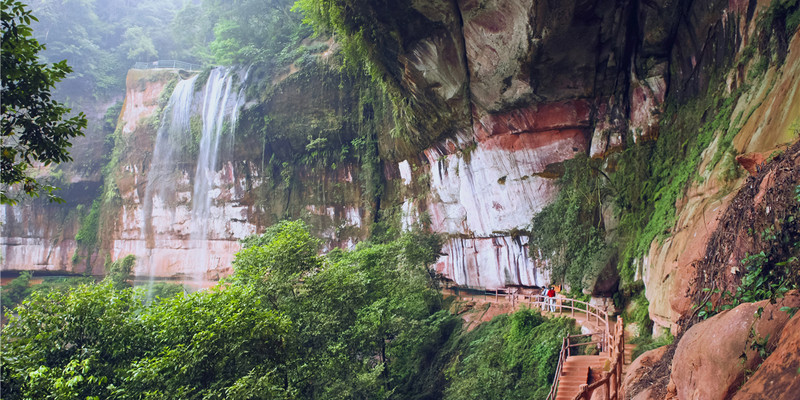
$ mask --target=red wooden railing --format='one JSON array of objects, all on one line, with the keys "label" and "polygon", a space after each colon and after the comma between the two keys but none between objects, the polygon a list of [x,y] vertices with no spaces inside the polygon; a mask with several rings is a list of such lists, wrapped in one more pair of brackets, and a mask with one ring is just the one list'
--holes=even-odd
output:
[{"label": "red wooden railing", "polygon": [[[588,321],[596,326],[598,331],[590,334],[568,336],[563,339],[557,367],[552,386],[547,399],[554,400],[557,394],[558,386],[564,364],[569,356],[572,348],[593,344],[597,344],[601,351],[609,353],[611,364],[610,370],[603,372],[602,378],[591,384],[582,385],[579,392],[573,400],[590,400],[595,392],[599,395],[594,400],[618,400],[622,398],[621,393],[622,371],[624,360],[624,332],[623,321],[620,316],[617,320],[612,333],[610,329],[609,318],[607,311],[589,303],[565,297],[551,298],[541,295],[529,295],[510,293],[502,293],[498,290],[488,290],[477,288],[462,288],[455,287],[451,288],[458,297],[481,297],[484,302],[511,303],[513,308],[523,304],[527,304],[532,307],[539,307],[546,311],[562,313],[567,309],[573,318],[576,312],[585,313]],[[598,340],[586,342],[573,343],[577,338],[599,336]]]},{"label": "red wooden railing", "polygon": [[[579,393],[575,396],[573,400],[618,400],[623,398],[621,389],[622,379],[622,371],[624,363],[624,330],[622,317],[619,317],[615,325],[615,330],[611,340],[611,355],[610,353],[611,366],[609,370],[603,372],[603,377],[596,382],[588,385],[582,385]],[[596,398],[595,393],[601,393]]]}]

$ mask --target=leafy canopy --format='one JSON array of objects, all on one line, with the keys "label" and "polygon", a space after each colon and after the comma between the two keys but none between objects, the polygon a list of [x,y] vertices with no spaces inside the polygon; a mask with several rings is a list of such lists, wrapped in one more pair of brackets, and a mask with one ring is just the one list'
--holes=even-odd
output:
[{"label": "leafy canopy", "polygon": [[50,97],[55,84],[73,70],[63,61],[48,65],[39,61],[39,52],[46,48],[32,37],[31,22],[37,20],[20,1],[2,0],[0,4],[2,8],[2,84],[0,110],[2,117],[0,136],[0,204],[13,204],[18,202],[11,192],[11,186],[18,185],[25,194],[36,197],[43,192],[52,200],[60,201],[53,193],[54,187],[40,184],[29,168],[41,165],[71,161],[68,151],[71,139],[81,135],[88,122],[83,113],[65,119],[71,110]]}]

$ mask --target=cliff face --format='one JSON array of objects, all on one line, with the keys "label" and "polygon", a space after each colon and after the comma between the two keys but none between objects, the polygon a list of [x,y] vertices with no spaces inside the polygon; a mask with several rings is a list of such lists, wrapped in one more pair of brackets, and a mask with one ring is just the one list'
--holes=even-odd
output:
[{"label": "cliff face", "polygon": [[80,182],[70,185],[70,190],[62,190],[58,195],[71,199],[72,203],[61,205],[47,204],[42,201],[35,201],[19,206],[0,206],[0,221],[2,221],[2,235],[0,239],[0,247],[2,251],[2,270],[68,271],[78,273],[85,273],[85,265],[80,264],[73,266],[71,259],[77,248],[75,237],[80,227],[80,211],[91,207],[92,200],[101,190],[99,182]]},{"label": "cliff face", "polygon": [[[653,242],[649,254],[636,260],[637,274],[646,284],[651,316],[659,326],[671,327],[691,305],[687,288],[694,272],[689,265],[702,256],[709,233],[742,179],[722,180],[723,167],[714,150],[731,140],[736,154],[763,154],[794,138],[789,129],[798,116],[797,40],[783,34],[761,35],[757,22],[770,3],[731,1],[696,2],[686,1],[567,1],[556,4],[532,0],[497,1],[440,0],[399,2],[391,5],[359,3],[359,13],[376,17],[360,21],[376,42],[372,61],[383,72],[390,99],[375,94],[363,83],[339,71],[326,54],[310,65],[294,66],[278,77],[244,69],[216,70],[195,76],[174,71],[130,71],[124,106],[102,188],[99,182],[82,195],[83,208],[33,205],[3,210],[4,270],[47,269],[82,273],[89,265],[99,272],[105,256],[138,255],[137,274],[167,277],[193,276],[211,280],[228,273],[238,240],[283,218],[305,218],[326,241],[326,247],[350,246],[367,236],[375,221],[393,214],[404,229],[423,222],[448,237],[436,269],[459,284],[491,288],[550,283],[545,253],[531,258],[528,243],[532,217],[556,198],[564,161],[583,154],[603,160],[602,169],[611,174],[620,151],[665,136],[663,114],[666,103],[684,103],[705,95],[715,81],[725,81],[723,96],[738,93],[727,129],[719,129],[696,170],[699,176],[675,205],[675,222],[667,237]],[[100,202],[97,240],[78,243],[72,239],[87,220],[93,198]],[[753,82],[747,80],[758,59],[744,54],[751,48],[776,49],[772,67],[760,72],[766,77]],[[181,86],[186,92],[180,103],[186,110],[176,123],[172,101]],[[609,232],[618,222],[612,212],[602,214],[600,224]],[[387,113],[388,101],[403,99],[395,120]],[[205,130],[219,130],[218,144],[203,143]],[[72,219],[55,226],[61,212]],[[37,219],[24,221],[23,214],[37,214]]]},{"label": "cliff face", "polygon": [[[372,211],[363,204],[361,167],[353,156],[328,160],[327,148],[348,143],[357,136],[351,127],[341,127],[348,111],[355,108],[352,97],[347,97],[330,81],[334,76],[318,76],[316,81],[308,82],[308,75],[289,77],[268,87],[268,96],[248,95],[248,71],[217,69],[205,75],[189,77],[172,74],[168,79],[149,83],[143,92],[137,82],[152,79],[152,74],[133,71],[129,74],[129,99],[141,99],[141,104],[158,103],[157,99],[147,95],[152,87],[166,84],[173,87],[160,93],[160,107],[149,108],[127,102],[121,118],[123,124],[117,147],[125,149],[113,173],[112,204],[105,227],[111,240],[103,244],[115,260],[129,253],[138,256],[136,275],[204,280],[215,280],[228,274],[233,256],[240,247],[237,241],[285,218],[302,218],[309,222],[317,235],[326,240],[326,248],[352,245],[366,236],[368,226],[363,221]],[[338,134],[312,150],[309,146],[321,127]]]},{"label": "cliff face", "polygon": [[[674,334],[680,330],[677,323],[682,316],[690,313],[692,305],[700,302],[698,291],[706,287],[723,286],[733,289],[742,273],[741,260],[757,251],[749,243],[747,228],[729,234],[736,243],[722,252],[713,244],[713,238],[722,234],[727,227],[719,224],[726,213],[731,213],[729,206],[741,192],[753,187],[745,179],[748,175],[743,172],[738,179],[726,179],[731,164],[715,163],[717,150],[724,145],[726,133],[733,149],[727,157],[734,158],[751,175],[755,175],[798,140],[797,124],[800,119],[800,99],[797,95],[800,82],[800,36],[795,34],[785,42],[786,57],[778,67],[773,66],[767,69],[757,78],[750,72],[751,81],[747,79],[742,54],[746,54],[746,50],[738,51],[736,67],[727,73],[726,82],[730,91],[743,90],[731,105],[733,110],[702,156],[696,172],[703,178],[694,181],[686,190],[686,195],[676,203],[676,222],[663,242],[654,242],[643,262],[642,274],[650,301],[650,316],[658,326],[671,327]],[[740,22],[739,35],[751,41],[744,40],[739,50],[752,46],[755,38],[759,37],[755,19],[770,11],[766,4],[754,7],[752,23]],[[772,191],[774,187],[790,188],[798,183],[794,177],[787,176],[764,183],[761,190]],[[728,272],[713,278],[700,266],[708,264],[712,253],[717,267]],[[765,209],[778,209],[794,200],[787,196],[774,204],[764,203]],[[737,219],[743,218],[738,209],[730,218]],[[748,227],[754,232],[761,229],[754,225]],[[721,285],[713,279],[727,282]]]},{"label": "cliff face", "polygon": [[[555,199],[561,163],[581,153],[600,159],[623,148],[627,141],[649,140],[658,136],[659,118],[666,96],[686,100],[705,90],[715,65],[729,63],[740,46],[756,6],[718,1],[701,5],[690,2],[617,2],[571,1],[555,4],[532,1],[455,1],[413,2],[390,11],[385,6],[361,4],[367,14],[384,16],[366,24],[369,33],[382,39],[374,61],[385,69],[387,82],[409,102],[410,112],[423,116],[406,122],[409,132],[406,141],[424,149],[422,163],[430,172],[430,194],[425,201],[407,200],[404,208],[415,214],[429,213],[434,229],[450,236],[437,269],[458,283],[473,286],[539,285],[548,282],[542,259],[529,258],[525,231],[538,228],[530,225],[532,216]],[[426,26],[425,33],[407,32],[391,16],[413,21],[404,26]],[[387,157],[403,157],[386,151]],[[420,162],[415,156],[407,162]]]},{"label": "cliff face", "polygon": [[[781,3],[730,1],[694,2],[689,1],[623,2],[568,1],[555,4],[537,1],[464,1],[406,2],[389,5],[347,0],[358,15],[341,21],[345,32],[357,25],[373,43],[371,62],[379,67],[391,91],[407,101],[404,110],[413,117],[399,120],[408,130],[401,143],[421,150],[423,157],[382,149],[386,159],[397,159],[400,173],[410,165],[430,175],[430,193],[424,198],[406,198],[403,207],[409,220],[419,215],[430,216],[433,228],[450,236],[436,269],[460,284],[479,286],[533,285],[547,282],[546,256],[530,258],[527,245],[532,216],[555,199],[562,163],[582,153],[601,160],[604,171],[611,175],[622,161],[615,153],[666,137],[681,137],[687,142],[675,146],[674,164],[696,164],[676,176],[661,170],[664,189],[642,202],[657,202],[668,191],[680,192],[668,211],[651,217],[664,220],[648,252],[634,259],[635,278],[644,280],[651,316],[660,327],[672,327],[691,306],[696,261],[705,257],[707,239],[716,228],[716,220],[743,182],[733,158],[753,168],[752,154],[761,162],[782,145],[796,140],[797,102],[796,34],[787,30],[788,10]],[[603,213],[598,224],[610,233],[626,210]],[[695,154],[685,146],[695,138],[701,137]]]},{"label": "cliff face", "polygon": [[[315,234],[325,239],[325,248],[352,246],[366,236],[374,211],[362,194],[365,187],[361,158],[366,149],[352,149],[351,141],[360,135],[348,122],[358,97],[346,94],[339,86],[340,75],[327,68],[323,74],[314,69],[265,84],[267,94],[257,80],[247,80],[248,70],[217,68],[199,75],[175,70],[130,70],[127,80],[127,91],[116,132],[108,139],[114,145],[101,182],[89,187],[74,185],[64,195],[66,205],[52,205],[35,202],[17,207],[3,206],[3,270],[46,270],[61,273],[102,273],[105,259],[115,260],[130,254],[137,256],[135,276],[203,281],[216,280],[230,272],[232,257],[240,248],[238,241],[284,218],[302,218],[310,223]],[[96,232],[92,240],[76,240],[83,225]],[[332,136],[309,149],[308,144],[326,133]],[[348,151],[332,153],[329,148],[338,148],[348,145]]]},{"label": "cliff face", "polygon": [[75,138],[70,149],[74,162],[37,169],[41,181],[61,189],[54,193],[67,200],[67,204],[48,203],[40,199],[25,201],[19,206],[0,205],[0,271],[15,270],[33,270],[59,273],[64,270],[79,273],[88,272],[86,263],[73,263],[72,258],[78,248],[75,238],[81,226],[81,220],[90,210],[94,199],[101,193],[103,184],[102,168],[112,147],[105,139],[113,131],[119,112],[117,99],[101,100],[80,98],[71,100],[68,104],[73,104],[73,110],[84,112],[88,120],[88,126],[84,131],[85,136]]},{"label": "cliff face", "polygon": [[[431,192],[425,202],[416,201],[412,206],[430,214],[434,229],[450,236],[437,269],[459,284],[492,288],[513,285],[545,285],[548,279],[540,261],[529,258],[525,230],[529,228],[532,216],[555,198],[559,164],[579,154],[601,155],[622,143],[628,107],[627,100],[631,53],[625,40],[632,11],[631,7],[569,2],[552,7],[536,1],[440,1],[436,2],[412,2],[403,17],[420,20],[419,25],[432,25],[428,35],[405,37],[381,49],[382,53],[399,52],[399,57],[382,59],[398,91],[411,100],[411,109],[418,105],[427,119],[408,125],[413,141],[425,147],[423,163],[431,172]],[[394,25],[381,19],[372,30],[389,30]]]},{"label": "cliff face", "polygon": [[[531,253],[532,218],[566,192],[559,180],[571,159],[593,159],[600,188],[593,223],[602,229],[609,249],[617,242],[643,242],[604,265],[614,272],[583,289],[594,294],[615,292],[623,268],[631,268],[629,280],[642,281],[656,333],[667,330],[691,338],[663,359],[666,366],[675,352],[680,363],[707,363],[710,355],[696,349],[700,329],[697,305],[721,300],[712,289],[735,291],[744,276],[743,258],[769,249],[761,234],[796,212],[799,149],[790,146],[800,135],[800,12],[796,3],[776,1],[628,1],[449,0],[381,2],[341,0],[353,13],[341,23],[366,38],[360,42],[385,87],[383,91],[339,69],[334,46],[304,65],[294,65],[276,76],[245,68],[214,69],[198,75],[175,71],[130,71],[125,102],[105,169],[76,180],[64,194],[68,205],[28,204],[0,209],[3,270],[39,270],[100,273],[105,260],[137,255],[136,275],[213,281],[227,274],[239,240],[285,218],[303,218],[325,242],[325,249],[349,247],[392,224],[402,229],[425,226],[448,237],[435,269],[456,284],[482,287],[537,286],[551,283],[552,254]],[[675,373],[671,394],[701,393],[704,383]],[[774,346],[785,359],[796,340],[786,328]],[[729,371],[726,390],[737,387],[746,373]],[[658,390],[640,396],[664,396],[670,376],[667,367]],[[773,358],[756,382],[765,381],[780,363]],[[748,332],[736,330],[733,347],[740,348]],[[789,237],[798,237],[797,223],[786,225]],[[587,200],[596,193],[570,192]],[[622,203],[636,197],[639,206]]]}]

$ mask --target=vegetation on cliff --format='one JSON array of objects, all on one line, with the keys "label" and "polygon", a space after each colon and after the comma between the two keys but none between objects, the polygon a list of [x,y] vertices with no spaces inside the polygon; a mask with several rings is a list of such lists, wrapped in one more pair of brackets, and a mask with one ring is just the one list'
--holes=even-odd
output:
[{"label": "vegetation on cliff", "polygon": [[[709,170],[721,171],[720,182],[726,185],[740,177],[743,169],[734,161],[737,154],[732,144],[733,139],[759,104],[733,114],[737,104],[750,89],[760,90],[761,80],[770,65],[781,65],[786,51],[786,36],[791,37],[797,29],[796,23],[800,10],[796,2],[774,2],[760,17],[756,38],[743,50],[738,58],[729,53],[724,64],[706,66],[702,73],[708,80],[705,90],[693,98],[667,97],[659,119],[658,136],[652,140],[645,138],[635,143],[630,137],[624,150],[601,160],[579,157],[565,163],[565,174],[559,179],[561,190],[558,199],[533,218],[532,253],[540,250],[555,255],[551,266],[556,278],[574,287],[592,289],[584,284],[603,270],[602,263],[613,262],[620,274],[622,286],[632,286],[643,258],[647,257],[654,241],[660,242],[672,234],[677,221],[676,208],[691,187],[707,180]],[[746,79],[738,86],[725,82],[732,68],[747,69]],[[681,77],[673,70],[670,81],[679,82]],[[560,254],[570,254],[568,259],[559,258]],[[608,212],[613,204],[613,218]]]},{"label": "vegetation on cliff", "polygon": [[409,88],[403,84],[402,70],[388,67],[397,63],[396,57],[412,43],[430,31],[441,27],[441,22],[433,22],[424,17],[415,9],[410,1],[386,1],[372,2],[364,0],[298,0],[293,9],[302,12],[305,23],[312,25],[317,33],[334,35],[341,46],[345,67],[351,70],[368,74],[372,81],[391,102],[393,126],[390,132],[393,142],[394,150],[383,154],[393,160],[412,157],[432,144],[437,139],[454,133],[457,127],[465,125],[466,121],[454,120],[453,115],[468,116],[468,109],[453,110],[451,106],[433,100],[429,89]]},{"label": "vegetation on cliff", "polygon": [[184,54],[178,53],[181,49],[171,28],[171,22],[183,1],[177,0],[162,1],[148,0],[133,2],[121,0],[98,0],[76,1],[32,0],[28,2],[39,20],[33,27],[37,39],[48,44],[48,48],[43,55],[46,61],[67,60],[77,73],[65,80],[58,88],[58,95],[73,101],[82,98],[101,98],[116,97],[124,87],[125,72],[137,61],[153,61],[157,59],[183,58]]},{"label": "vegetation on cliff", "polygon": [[[741,304],[769,300],[772,304],[790,291],[800,289],[800,177],[793,167],[800,156],[800,145],[796,144],[774,158],[771,166],[766,167],[759,175],[748,179],[748,184],[738,193],[731,206],[721,218],[719,231],[712,236],[704,259],[698,263],[698,273],[694,281],[702,289],[693,294],[694,305],[690,314],[682,317],[681,324],[687,326],[710,317],[722,311],[731,309]],[[730,255],[741,255],[741,260],[732,267],[738,279],[732,279],[727,269]],[[781,183],[767,190],[761,186],[766,178]],[[793,314],[797,312],[797,308],[783,310]],[[739,238],[735,243],[731,237]]]}]

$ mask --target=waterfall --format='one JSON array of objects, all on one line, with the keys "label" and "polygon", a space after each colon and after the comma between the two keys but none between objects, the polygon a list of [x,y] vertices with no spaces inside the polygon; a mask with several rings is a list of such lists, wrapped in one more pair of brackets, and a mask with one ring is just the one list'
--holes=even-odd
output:
[{"label": "waterfall", "polygon": [[224,133],[226,114],[230,114],[228,133],[232,138],[238,116],[238,109],[243,103],[243,89],[234,94],[233,86],[235,73],[221,68],[217,68],[212,71],[206,84],[202,110],[202,119],[203,125],[194,180],[194,184],[192,200],[192,220],[191,243],[196,250],[191,264],[185,266],[185,271],[188,276],[197,281],[201,281],[209,267],[217,267],[209,264],[209,235],[213,229],[209,223],[213,218],[211,211],[212,200],[219,192],[216,186],[215,181],[221,137]]},{"label": "waterfall", "polygon": [[[214,213],[213,200],[219,193],[218,167],[220,147],[231,147],[240,109],[244,104],[244,87],[240,84],[247,78],[247,71],[241,79],[235,71],[223,68],[215,68],[210,73],[202,94],[202,105],[199,94],[195,99],[195,86],[198,76],[180,81],[176,86],[161,116],[161,123],[157,133],[142,203],[142,237],[148,251],[140,261],[140,268],[148,274],[151,288],[157,268],[158,258],[152,251],[163,246],[155,244],[157,236],[164,232],[156,232],[154,226],[173,226],[174,234],[189,236],[188,245],[191,256],[182,261],[182,272],[186,278],[196,283],[203,281],[208,270],[217,267],[211,259],[210,241],[217,230],[212,222],[221,218]],[[172,225],[162,211],[172,205],[181,206],[186,200],[176,194],[179,183],[190,176],[194,176],[191,202],[190,221],[185,227]],[[192,148],[197,139],[192,134],[192,113],[201,113],[202,130],[197,150],[196,168],[192,171],[185,168],[187,155],[186,150]],[[221,140],[226,134],[229,141],[221,146]]]},{"label": "waterfall", "polygon": [[147,252],[143,261],[150,279],[150,289],[153,285],[154,267],[152,260],[152,250],[155,246],[155,235],[153,229],[153,204],[157,201],[165,203],[172,190],[173,178],[176,171],[177,163],[175,158],[176,152],[175,145],[190,129],[190,119],[194,86],[197,76],[178,82],[163,112],[160,125],[157,134],[149,170],[147,176],[145,193],[142,203],[143,224],[142,237],[146,244]]}]

